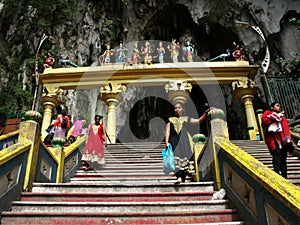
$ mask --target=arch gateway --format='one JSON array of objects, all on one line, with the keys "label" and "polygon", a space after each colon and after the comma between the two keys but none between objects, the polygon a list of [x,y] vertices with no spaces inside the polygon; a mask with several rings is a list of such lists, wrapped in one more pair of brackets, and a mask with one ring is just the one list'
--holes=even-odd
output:
[{"label": "arch gateway", "polygon": [[[257,123],[252,101],[257,92],[258,87],[254,81],[259,65],[251,65],[246,61],[222,61],[218,62],[187,62],[155,64],[142,64],[132,65],[121,63],[108,63],[101,66],[87,67],[59,68],[48,68],[39,76],[45,91],[42,97],[42,104],[44,111],[42,126],[41,130],[44,132],[51,122],[52,110],[61,103],[61,96],[64,90],[85,89],[99,88],[99,97],[103,100],[107,107],[106,123],[107,133],[112,144],[119,140],[116,133],[117,123],[117,106],[122,100],[122,95],[127,91],[129,87],[150,87],[154,88],[154,93],[162,91],[166,93],[166,97],[154,94],[154,97],[170,103],[180,101],[186,103],[189,109],[197,111],[197,105],[189,103],[190,94],[195,90],[200,88],[206,97],[197,96],[193,98],[198,99],[204,99],[204,103],[212,107],[222,108],[226,113],[226,105],[223,94],[220,88],[221,84],[231,85],[235,96],[243,102],[245,109],[248,129],[249,139],[256,140],[259,133],[259,128]],[[136,110],[135,114],[141,116]]]}]

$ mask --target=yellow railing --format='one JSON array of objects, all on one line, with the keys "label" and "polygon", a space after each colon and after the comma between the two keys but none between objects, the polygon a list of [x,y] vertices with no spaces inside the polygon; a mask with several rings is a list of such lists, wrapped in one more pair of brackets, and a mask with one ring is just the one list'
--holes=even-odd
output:
[{"label": "yellow railing", "polygon": [[18,130],[11,132],[7,134],[1,135],[0,137],[0,141],[2,141],[14,136],[17,136],[15,135],[19,134],[20,131]]},{"label": "yellow railing", "polygon": [[64,174],[65,159],[71,154],[79,148],[79,146],[80,146],[85,143],[86,137],[87,136],[81,136],[76,139],[76,141],[67,147],[63,149],[62,147],[49,150],[50,152],[54,152],[53,156],[56,161],[57,161],[58,165],[56,180],[56,183],[61,183],[63,182]]},{"label": "yellow railing", "polygon": [[29,141],[26,141],[22,143],[19,143],[12,145],[7,148],[6,148],[1,151],[0,152],[0,166],[8,162],[14,158],[25,152],[30,150],[31,144]]},{"label": "yellow railing", "polygon": [[[222,137],[215,137],[214,141],[218,154],[221,182],[224,187],[236,196],[239,202],[242,202],[240,206],[248,210],[254,216],[256,221],[265,221],[266,219],[270,221],[278,220],[284,218],[286,220],[284,224],[289,224],[289,222],[295,220],[292,218],[300,218],[300,188],[278,174],[237,146]],[[280,204],[289,208],[286,212],[282,212]],[[291,216],[285,218],[283,214],[288,214]],[[264,215],[257,213],[259,212],[265,212]]]},{"label": "yellow railing", "polygon": [[[11,201],[15,200],[22,193],[19,191],[31,191],[32,189],[33,182],[40,182],[41,176],[44,176],[40,169],[45,170],[45,166],[50,165],[46,168],[49,172],[48,182],[54,182],[59,183],[63,182],[66,174],[65,167],[66,163],[75,161],[73,159],[75,156],[77,164],[73,166],[72,170],[69,170],[68,176],[72,176],[76,171],[80,164],[80,147],[85,144],[86,136],[78,137],[75,142],[65,148],[62,145],[55,148],[48,148],[45,144],[41,142],[39,124],[33,121],[27,121],[20,124],[20,131],[13,132],[13,134],[2,136],[2,140],[9,138],[19,132],[18,142],[0,151],[0,180],[3,184],[0,188],[0,210],[8,206],[7,198]],[[9,191],[14,187],[15,191]],[[45,165],[45,160],[47,161]]]}]

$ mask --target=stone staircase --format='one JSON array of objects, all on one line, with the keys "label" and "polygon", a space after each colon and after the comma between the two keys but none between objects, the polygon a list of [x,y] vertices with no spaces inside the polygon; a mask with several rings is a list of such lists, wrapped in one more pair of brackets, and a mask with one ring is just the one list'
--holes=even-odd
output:
[{"label": "stone staircase", "polygon": [[238,218],[235,209],[230,208],[228,200],[212,200],[213,191],[213,182],[191,182],[190,178],[186,183],[174,186],[175,177],[173,175],[165,176],[162,169],[161,152],[163,145],[159,143],[128,143],[109,145],[106,150],[106,164],[100,171],[89,171],[79,170],[70,182],[61,184],[45,183],[35,183],[31,193],[22,193],[21,200],[12,202],[11,211],[2,212],[1,224],[101,224],[105,225],[118,224],[170,224],[237,225],[243,224]]},{"label": "stone staircase", "polygon": [[[233,140],[235,141],[230,141],[249,153],[251,155],[266,165],[271,169],[273,170],[272,160],[272,156],[271,156],[267,147],[264,142],[265,141],[239,140]],[[288,156],[287,158],[288,176],[288,180],[294,184],[298,186],[300,186],[300,158],[297,156]]]}]

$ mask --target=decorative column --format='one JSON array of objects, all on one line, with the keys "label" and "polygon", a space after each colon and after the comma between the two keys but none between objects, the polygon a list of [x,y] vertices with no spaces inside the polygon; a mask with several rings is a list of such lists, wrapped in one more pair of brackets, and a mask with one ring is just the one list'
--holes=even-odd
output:
[{"label": "decorative column", "polygon": [[176,80],[178,81],[171,81],[167,84],[165,85],[165,89],[168,94],[170,100],[174,102],[173,103],[179,102],[183,104],[185,104],[185,103],[190,96],[190,94],[192,87],[191,83],[190,83],[186,81]]},{"label": "decorative column", "polygon": [[60,98],[57,96],[61,94],[60,90],[58,89],[56,92],[42,96],[42,103],[44,110],[42,125],[41,130],[41,132],[42,140],[47,134],[46,130],[51,123],[52,111],[53,109],[61,103]]},{"label": "decorative column", "polygon": [[101,87],[100,91],[102,100],[105,102],[108,107],[108,112],[106,130],[108,137],[111,142],[112,143],[116,143],[116,109],[119,102],[123,100],[122,99],[121,93],[126,91],[126,87],[124,85],[120,84],[108,83]]},{"label": "decorative column", "polygon": [[259,135],[259,131],[257,123],[253,105],[252,101],[257,92],[258,88],[257,84],[253,81],[248,79],[243,79],[245,80],[240,80],[232,83],[233,90],[235,91],[235,96],[241,100],[244,104],[246,113],[248,130],[250,140],[256,140]]}]

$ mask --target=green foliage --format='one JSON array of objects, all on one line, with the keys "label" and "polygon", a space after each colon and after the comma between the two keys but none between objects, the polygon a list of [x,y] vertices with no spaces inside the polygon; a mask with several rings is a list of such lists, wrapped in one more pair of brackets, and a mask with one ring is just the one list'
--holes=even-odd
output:
[{"label": "green foliage", "polygon": [[24,91],[20,84],[12,85],[8,84],[8,86],[1,89],[0,94],[0,100],[3,104],[1,105],[0,109],[8,114],[11,114],[23,112],[30,108],[33,98],[32,92],[26,88]]},{"label": "green foliage", "polygon": [[289,22],[296,25],[297,30],[300,30],[300,20],[295,18],[291,18],[290,20],[289,18]]},{"label": "green foliage", "polygon": [[294,79],[300,79],[300,53],[291,53],[289,54],[293,57],[291,60],[287,60],[281,57],[280,57],[276,59],[276,63],[280,65],[281,68],[280,69],[279,75],[286,77],[288,77]]},{"label": "green foliage", "polygon": [[[291,52],[290,54],[292,57],[292,59],[288,60],[281,57],[279,57],[276,59],[276,63],[280,66],[280,70],[279,75],[290,78],[295,79],[300,79],[300,53],[298,52]],[[296,25],[297,30],[300,31],[300,20],[295,18],[291,18],[290,20],[289,18],[289,22]]]}]

